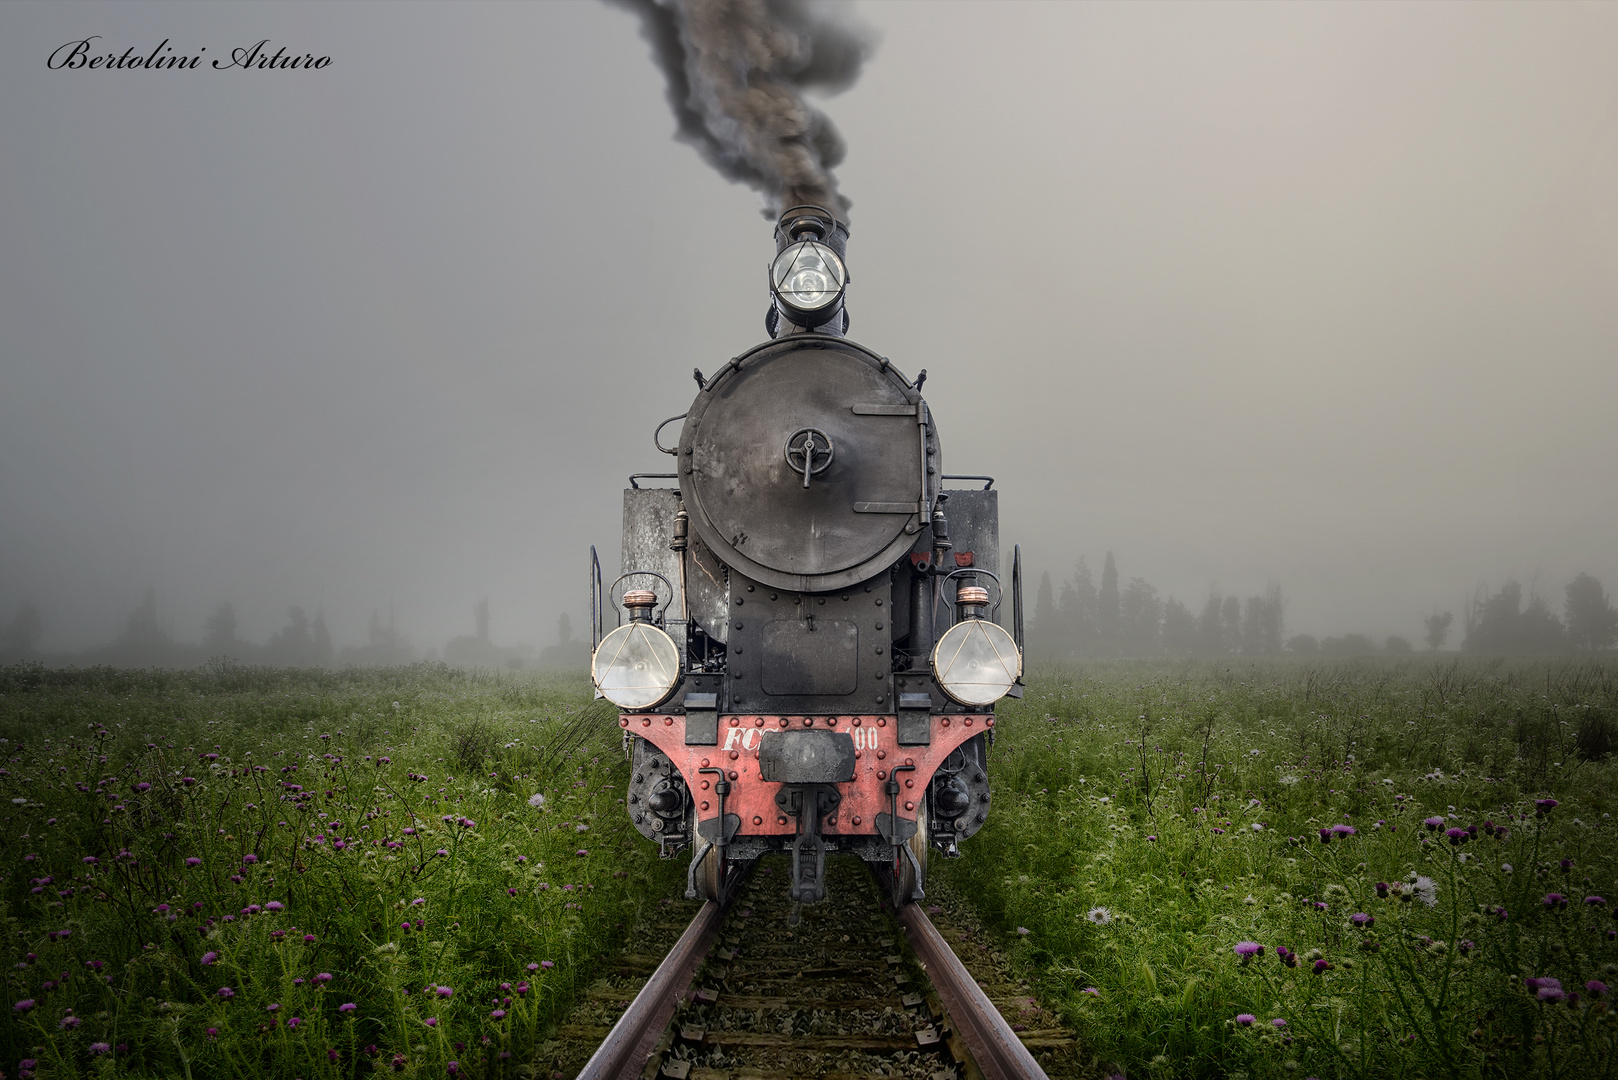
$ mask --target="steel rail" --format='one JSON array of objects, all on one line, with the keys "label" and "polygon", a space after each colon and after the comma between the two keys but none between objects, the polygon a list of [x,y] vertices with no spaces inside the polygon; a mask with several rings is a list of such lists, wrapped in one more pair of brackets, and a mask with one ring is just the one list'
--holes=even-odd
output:
[{"label": "steel rail", "polygon": [[926,973],[986,1080],[1047,1080],[1045,1072],[990,1001],[918,904],[908,902],[895,910],[896,917],[906,930],[911,947],[924,964]]},{"label": "steel rail", "polygon": [[732,878],[721,901],[708,900],[577,1076],[577,1080],[632,1080],[639,1077],[645,1064],[653,1053],[679,1002],[712,945],[747,872],[743,870]]}]

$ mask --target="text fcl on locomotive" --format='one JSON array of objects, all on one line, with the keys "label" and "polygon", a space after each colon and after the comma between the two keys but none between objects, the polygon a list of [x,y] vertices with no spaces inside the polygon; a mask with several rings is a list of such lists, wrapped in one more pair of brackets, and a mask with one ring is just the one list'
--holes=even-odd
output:
[{"label": "text fcl on locomotive", "polygon": [[[793,207],[777,224],[766,341],[734,358],[710,378],[694,372],[700,390],[687,413],[660,424],[653,442],[677,462],[674,473],[636,475],[624,493],[622,576],[605,589],[592,549],[592,674],[599,693],[618,707],[633,766],[626,808],[636,828],[668,857],[692,848],[687,895],[719,898],[739,865],[775,850],[791,855],[791,899],[806,903],[824,898],[824,855],[837,850],[892,868],[896,903],[921,898],[929,848],[951,855],[985,823],[992,794],[986,770],[998,699],[1022,694],[1021,555],[1014,549],[1010,584],[1001,588],[997,493],[988,478],[945,476],[939,434],[921,392],[926,372],[910,382],[888,359],[846,338],[846,226],[821,207]],[[663,446],[659,434],[675,420],[684,420],[677,446]],[[641,479],[678,480],[678,487],[641,488]],[[619,625],[602,634],[608,605]],[[999,625],[1006,592],[1011,630]]]}]

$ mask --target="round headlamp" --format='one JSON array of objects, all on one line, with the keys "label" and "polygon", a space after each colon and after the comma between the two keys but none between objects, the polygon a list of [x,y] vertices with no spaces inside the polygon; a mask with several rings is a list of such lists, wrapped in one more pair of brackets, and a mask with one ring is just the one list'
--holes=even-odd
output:
[{"label": "round headlamp", "polygon": [[828,245],[812,240],[806,240],[788,246],[776,257],[771,269],[772,292],[791,315],[812,316],[818,313],[828,314],[842,294],[847,280],[846,270],[841,259]]},{"label": "round headlamp", "polygon": [[946,694],[957,703],[968,706],[985,706],[993,703],[1008,693],[1022,672],[1022,658],[1013,638],[1004,628],[985,619],[965,619],[954,626],[940,638],[932,654],[932,667],[935,678]]},{"label": "round headlamp", "polygon": [[623,710],[643,710],[652,708],[664,701],[680,680],[680,663],[678,649],[667,633],[648,622],[636,621],[616,628],[604,637],[592,657],[592,678],[601,695]]}]

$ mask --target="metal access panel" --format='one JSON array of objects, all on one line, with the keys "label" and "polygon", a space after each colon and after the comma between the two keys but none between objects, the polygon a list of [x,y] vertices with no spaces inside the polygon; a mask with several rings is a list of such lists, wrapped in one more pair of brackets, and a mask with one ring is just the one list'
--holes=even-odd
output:
[{"label": "metal access panel", "polygon": [[892,587],[886,572],[875,580],[830,593],[801,593],[775,589],[733,573],[729,612],[727,700],[724,711],[772,714],[857,714],[889,711],[892,707],[891,680]]},{"label": "metal access panel", "polygon": [[[993,490],[947,490],[946,508],[951,540],[954,544],[953,553],[973,552],[973,566],[1000,574],[1000,553],[998,523],[998,492]],[[1008,599],[995,622],[1009,618],[1010,610]],[[979,582],[991,589],[991,597],[994,593],[992,581]],[[1008,579],[1005,583],[1009,595],[1010,583]],[[931,542],[930,529],[927,542]]]},{"label": "metal access panel", "polygon": [[[672,583],[675,593],[666,618],[676,621],[680,615],[680,571],[678,553],[669,548],[673,536],[674,518],[681,502],[678,489],[625,489],[624,498],[621,572],[640,570],[660,573]],[[728,597],[725,570],[697,536],[692,535],[687,553],[687,584],[690,619],[700,624],[710,637],[722,642],[726,639],[726,608]],[[652,578],[635,578],[626,583],[627,587],[656,589],[660,605],[667,591]],[[677,643],[683,647],[683,635],[676,635]]]}]

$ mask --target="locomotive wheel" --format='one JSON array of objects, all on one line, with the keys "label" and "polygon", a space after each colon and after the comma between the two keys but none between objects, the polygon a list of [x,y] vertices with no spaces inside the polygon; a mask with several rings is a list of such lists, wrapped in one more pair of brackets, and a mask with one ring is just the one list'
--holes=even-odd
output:
[{"label": "locomotive wheel", "polygon": [[[926,797],[918,805],[916,818],[917,832],[905,842],[914,855],[923,877],[922,885],[924,889],[929,845],[929,820]],[[913,902],[912,895],[916,882],[916,872],[909,858],[901,851],[896,851],[895,881],[897,892],[895,903],[901,906]]]},{"label": "locomotive wheel", "polygon": [[746,868],[744,863],[726,859],[720,849],[715,848],[707,854],[698,870],[695,883],[700,898],[706,900],[721,900],[724,889]]}]

